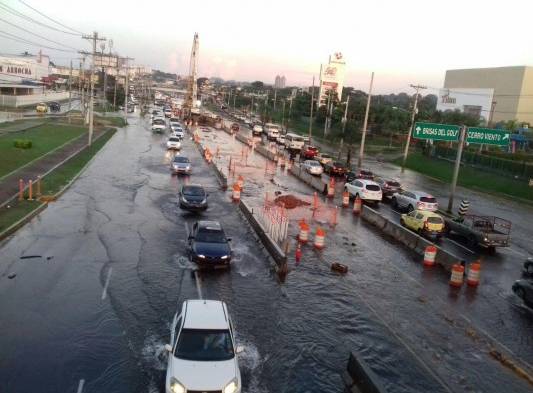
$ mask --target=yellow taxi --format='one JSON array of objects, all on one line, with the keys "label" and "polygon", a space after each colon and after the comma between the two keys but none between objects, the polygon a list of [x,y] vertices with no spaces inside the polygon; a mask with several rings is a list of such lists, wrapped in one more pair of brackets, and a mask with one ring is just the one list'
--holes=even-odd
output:
[{"label": "yellow taxi", "polygon": [[440,238],[445,232],[445,221],[440,215],[433,212],[422,210],[414,210],[409,213],[403,214],[401,216],[400,223],[404,226],[420,234],[420,235],[432,238]]},{"label": "yellow taxi", "polygon": [[48,112],[48,106],[44,103],[38,103],[36,107],[36,111],[39,113],[44,113]]}]

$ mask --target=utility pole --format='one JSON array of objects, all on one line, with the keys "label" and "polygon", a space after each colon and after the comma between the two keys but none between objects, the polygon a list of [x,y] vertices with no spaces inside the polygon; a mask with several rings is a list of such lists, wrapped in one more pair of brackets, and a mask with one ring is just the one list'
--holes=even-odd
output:
[{"label": "utility pole", "polygon": [[233,109],[235,112],[236,108],[236,98],[237,92],[236,90],[233,96]]},{"label": "utility pole", "polygon": [[128,108],[129,94],[129,63],[128,65],[129,58],[125,57],[125,68],[126,72],[125,79],[125,88],[124,101],[125,101],[124,105],[125,111],[125,121],[127,125]]},{"label": "utility pole", "polygon": [[374,76],[374,72],[372,72],[371,77],[370,85],[368,94],[367,101],[365,116],[364,121],[362,133],[362,137],[361,141],[360,150],[358,161],[358,167],[361,168],[364,156],[364,151],[367,128],[369,112],[372,93]]},{"label": "utility pole", "polygon": [[116,112],[116,100],[118,79],[120,72],[120,68],[119,59],[117,55],[116,58],[117,66],[116,70],[114,88],[113,104],[113,108]]},{"label": "utility pole", "polygon": [[276,108],[277,94],[277,89],[274,89],[274,96],[273,109],[275,112]]},{"label": "utility pole", "polygon": [[[282,125],[282,130],[284,129],[285,117],[285,99],[283,99],[282,102],[283,103],[282,108],[282,122],[281,127]],[[286,131],[286,128],[285,129]]]},{"label": "utility pole", "polygon": [[348,93],[347,98],[345,104],[345,110],[344,115],[342,121],[342,132],[339,150],[338,158],[340,161],[342,154],[342,150],[343,148],[345,131],[347,120],[347,115],[350,97],[350,93]]},{"label": "utility pole", "polygon": [[312,144],[312,131],[313,117],[314,97],[314,86],[315,78],[313,74],[313,80],[312,84],[311,97],[310,111],[309,130],[309,144]]},{"label": "utility pole", "polygon": [[418,100],[419,94],[419,90],[428,88],[426,86],[418,85],[413,85],[409,85],[416,90],[415,99],[411,119],[411,124],[408,133],[404,152],[401,169],[402,174],[404,171],[407,158],[411,139],[412,131],[414,127],[415,122],[415,118],[417,111]]},{"label": "utility pole", "polygon": [[90,114],[89,121],[89,125],[88,146],[91,146],[92,142],[93,133],[94,125],[94,73],[95,69],[96,49],[97,41],[103,41],[107,40],[103,37],[99,37],[98,33],[96,31],[91,35],[83,35],[82,38],[85,39],[92,40],[93,47],[92,54],[92,60],[90,82],[90,109],[89,107]]},{"label": "utility pole", "polygon": [[466,125],[461,128],[460,134],[459,147],[458,145],[457,155],[454,168],[453,176],[450,193],[447,210],[447,212],[451,213],[453,208],[453,203],[460,166],[462,155],[463,148],[465,140],[466,132]]},{"label": "utility pole", "polygon": [[68,115],[68,121],[70,124],[71,120],[71,111],[72,105],[71,107],[72,91],[72,59],[70,62],[69,82],[69,102],[68,106],[69,110]]},{"label": "utility pole", "polygon": [[80,59],[79,66],[78,85],[78,96],[80,100],[80,111],[83,116],[83,98],[81,93],[82,91],[82,62]]},{"label": "utility pole", "polygon": [[328,92],[328,98],[326,102],[326,114],[324,126],[324,137],[326,137],[327,133],[328,126],[328,122],[329,110],[331,98],[331,93],[332,89],[329,89]]}]

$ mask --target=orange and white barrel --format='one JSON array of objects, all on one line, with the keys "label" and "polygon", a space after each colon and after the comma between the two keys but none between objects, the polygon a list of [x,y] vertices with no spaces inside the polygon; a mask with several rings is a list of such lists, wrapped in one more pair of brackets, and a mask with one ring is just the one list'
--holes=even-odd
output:
[{"label": "orange and white barrel", "polygon": [[335,180],[332,178],[331,178],[329,183],[328,184],[327,193],[327,197],[329,198],[333,198],[335,193]]},{"label": "orange and white barrel", "polygon": [[236,183],[233,186],[232,198],[234,201],[238,201],[240,200],[241,190],[240,186]]},{"label": "orange and white barrel", "polygon": [[354,200],[353,210],[353,214],[359,215],[361,212],[362,206],[362,202],[360,198],[358,197],[357,196]]},{"label": "orange and white barrel", "polygon": [[301,243],[307,243],[309,239],[309,226],[306,222],[302,220],[299,225],[300,229],[298,236],[298,241]]},{"label": "orange and white barrel", "polygon": [[325,246],[325,231],[320,227],[318,227],[315,234],[314,245],[315,248],[318,249],[323,249]]},{"label": "orange and white barrel", "polygon": [[461,287],[463,283],[464,269],[463,265],[458,264],[454,264],[452,267],[450,281],[449,280],[449,285],[455,287]]},{"label": "orange and white barrel", "polygon": [[433,245],[430,245],[426,247],[424,255],[423,265],[429,267],[434,266],[437,252],[437,248]]},{"label": "orange and white barrel", "polygon": [[285,167],[285,158],[282,156],[280,156],[278,160],[278,163],[280,167]]},{"label": "orange and white barrel", "polygon": [[467,275],[467,285],[472,286],[476,286],[479,284],[480,274],[481,264],[477,261],[470,264]]},{"label": "orange and white barrel", "polygon": [[240,187],[238,188],[243,189],[244,183],[244,177],[241,175],[239,175],[237,181],[237,183],[236,184]]},{"label": "orange and white barrel", "polygon": [[345,191],[343,193],[342,202],[342,206],[344,207],[348,207],[349,205],[350,200],[349,199],[349,192]]}]

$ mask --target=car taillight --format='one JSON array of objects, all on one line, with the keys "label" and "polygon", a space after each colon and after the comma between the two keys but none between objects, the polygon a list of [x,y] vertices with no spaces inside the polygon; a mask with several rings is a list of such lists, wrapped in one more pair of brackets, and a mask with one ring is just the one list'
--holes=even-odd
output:
[{"label": "car taillight", "polygon": [[428,229],[429,227],[429,225],[427,221],[425,221],[424,224],[424,229]]}]

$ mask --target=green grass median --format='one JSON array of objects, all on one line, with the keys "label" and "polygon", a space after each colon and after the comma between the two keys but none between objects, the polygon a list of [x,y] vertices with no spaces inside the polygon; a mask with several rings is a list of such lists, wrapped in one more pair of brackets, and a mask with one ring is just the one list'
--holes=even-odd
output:
[{"label": "green grass median", "polygon": [[[5,175],[65,144],[66,143],[75,139],[86,132],[86,128],[82,127],[51,124],[45,124],[23,131],[4,134],[0,135],[0,177]],[[19,140],[32,140],[32,147],[28,149],[15,148],[14,141]]]},{"label": "green grass median", "polygon": [[[41,182],[41,193],[45,196],[52,196],[56,194],[69,184],[72,180],[84,167],[91,159],[107,142],[114,134],[117,131],[113,129],[108,131],[94,142],[90,148],[87,148],[44,177]],[[0,234],[17,222],[38,208],[43,203],[37,200],[31,201],[25,199],[21,201],[16,200],[7,206],[0,208]],[[37,189],[35,184],[34,189],[34,194]],[[27,191],[24,198],[29,196]]]},{"label": "green grass median", "polygon": [[[533,203],[533,187],[529,187],[527,181],[521,180],[516,180],[510,176],[506,177],[479,169],[467,166],[461,166],[458,181],[458,185],[468,188],[509,197],[519,198],[519,199]],[[454,164],[444,160],[428,157],[419,152],[412,152],[409,156],[405,167],[420,173],[440,180],[446,183],[451,183]],[[401,165],[401,158],[394,161],[395,164]]]}]

